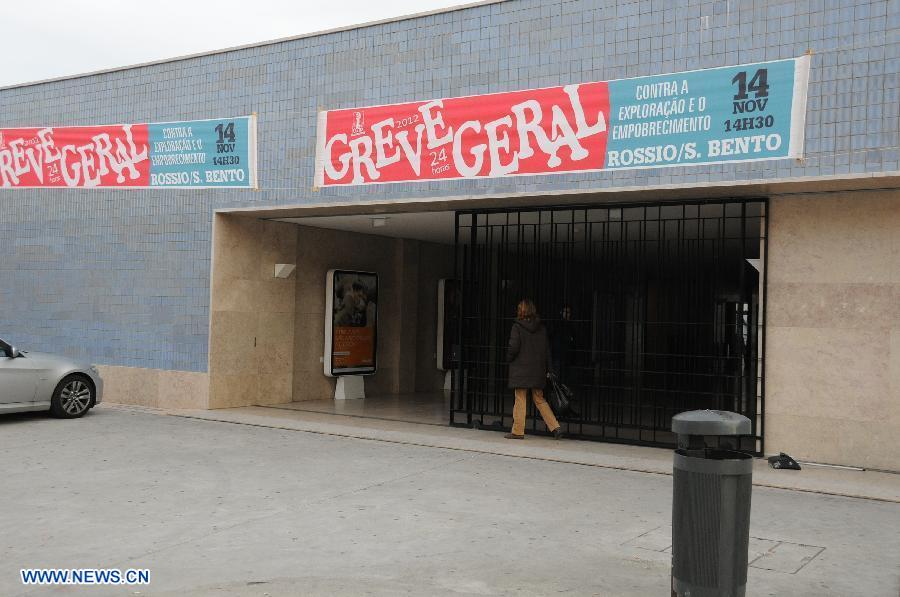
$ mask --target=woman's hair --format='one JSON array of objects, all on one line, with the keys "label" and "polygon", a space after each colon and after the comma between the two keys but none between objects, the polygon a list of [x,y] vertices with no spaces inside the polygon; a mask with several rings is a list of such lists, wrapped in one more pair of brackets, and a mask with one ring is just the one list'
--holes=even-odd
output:
[{"label": "woman's hair", "polygon": [[522,320],[535,320],[538,316],[537,310],[533,302],[529,299],[522,299],[517,306],[517,319]]}]

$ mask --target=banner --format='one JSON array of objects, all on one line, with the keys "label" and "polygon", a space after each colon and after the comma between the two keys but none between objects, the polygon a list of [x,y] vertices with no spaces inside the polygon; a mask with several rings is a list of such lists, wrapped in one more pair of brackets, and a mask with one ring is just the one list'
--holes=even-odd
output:
[{"label": "banner", "polygon": [[793,59],[604,82],[574,84],[558,87],[371,107],[319,112],[315,182],[317,187],[468,178],[480,178],[798,158],[802,156],[810,56]]},{"label": "banner", "polygon": [[376,370],[378,285],[376,273],[339,270],[329,270],[326,279],[326,333],[324,363],[326,376],[373,374]]},{"label": "banner", "polygon": [[248,117],[147,124],[129,124],[77,127],[0,128],[0,188],[256,188],[256,117]]}]

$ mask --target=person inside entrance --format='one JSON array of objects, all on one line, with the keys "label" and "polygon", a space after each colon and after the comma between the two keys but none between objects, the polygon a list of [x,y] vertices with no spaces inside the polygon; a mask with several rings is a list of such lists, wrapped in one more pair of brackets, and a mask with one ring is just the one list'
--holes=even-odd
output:
[{"label": "person inside entrance", "polygon": [[507,355],[509,366],[508,387],[514,390],[515,398],[513,413],[513,424],[511,432],[504,436],[508,439],[524,439],[527,396],[529,389],[536,406],[548,428],[557,440],[562,437],[561,427],[544,397],[544,390],[551,365],[550,347],[546,328],[539,318],[535,304],[530,299],[522,299],[517,306],[517,317],[511,329]]}]

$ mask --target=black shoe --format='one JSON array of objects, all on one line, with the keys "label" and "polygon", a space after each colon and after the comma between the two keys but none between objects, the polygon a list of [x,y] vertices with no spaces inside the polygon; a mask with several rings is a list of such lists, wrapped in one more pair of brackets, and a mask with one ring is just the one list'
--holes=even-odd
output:
[{"label": "black shoe", "polygon": [[504,436],[507,439],[520,439],[518,440],[524,439],[524,435],[515,434],[513,433],[509,433]]},{"label": "black shoe", "polygon": [[557,428],[552,432],[552,433],[555,440],[559,440],[565,437],[565,435],[561,427],[561,426]]}]

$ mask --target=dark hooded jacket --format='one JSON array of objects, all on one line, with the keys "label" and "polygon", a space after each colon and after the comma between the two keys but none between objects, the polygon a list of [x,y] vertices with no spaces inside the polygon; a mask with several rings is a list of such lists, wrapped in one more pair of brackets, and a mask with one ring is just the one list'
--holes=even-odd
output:
[{"label": "dark hooded jacket", "polygon": [[509,365],[508,388],[519,388],[542,389],[545,387],[547,373],[550,367],[550,353],[547,332],[545,326],[538,318],[534,320],[516,320],[512,327],[507,354]]}]

